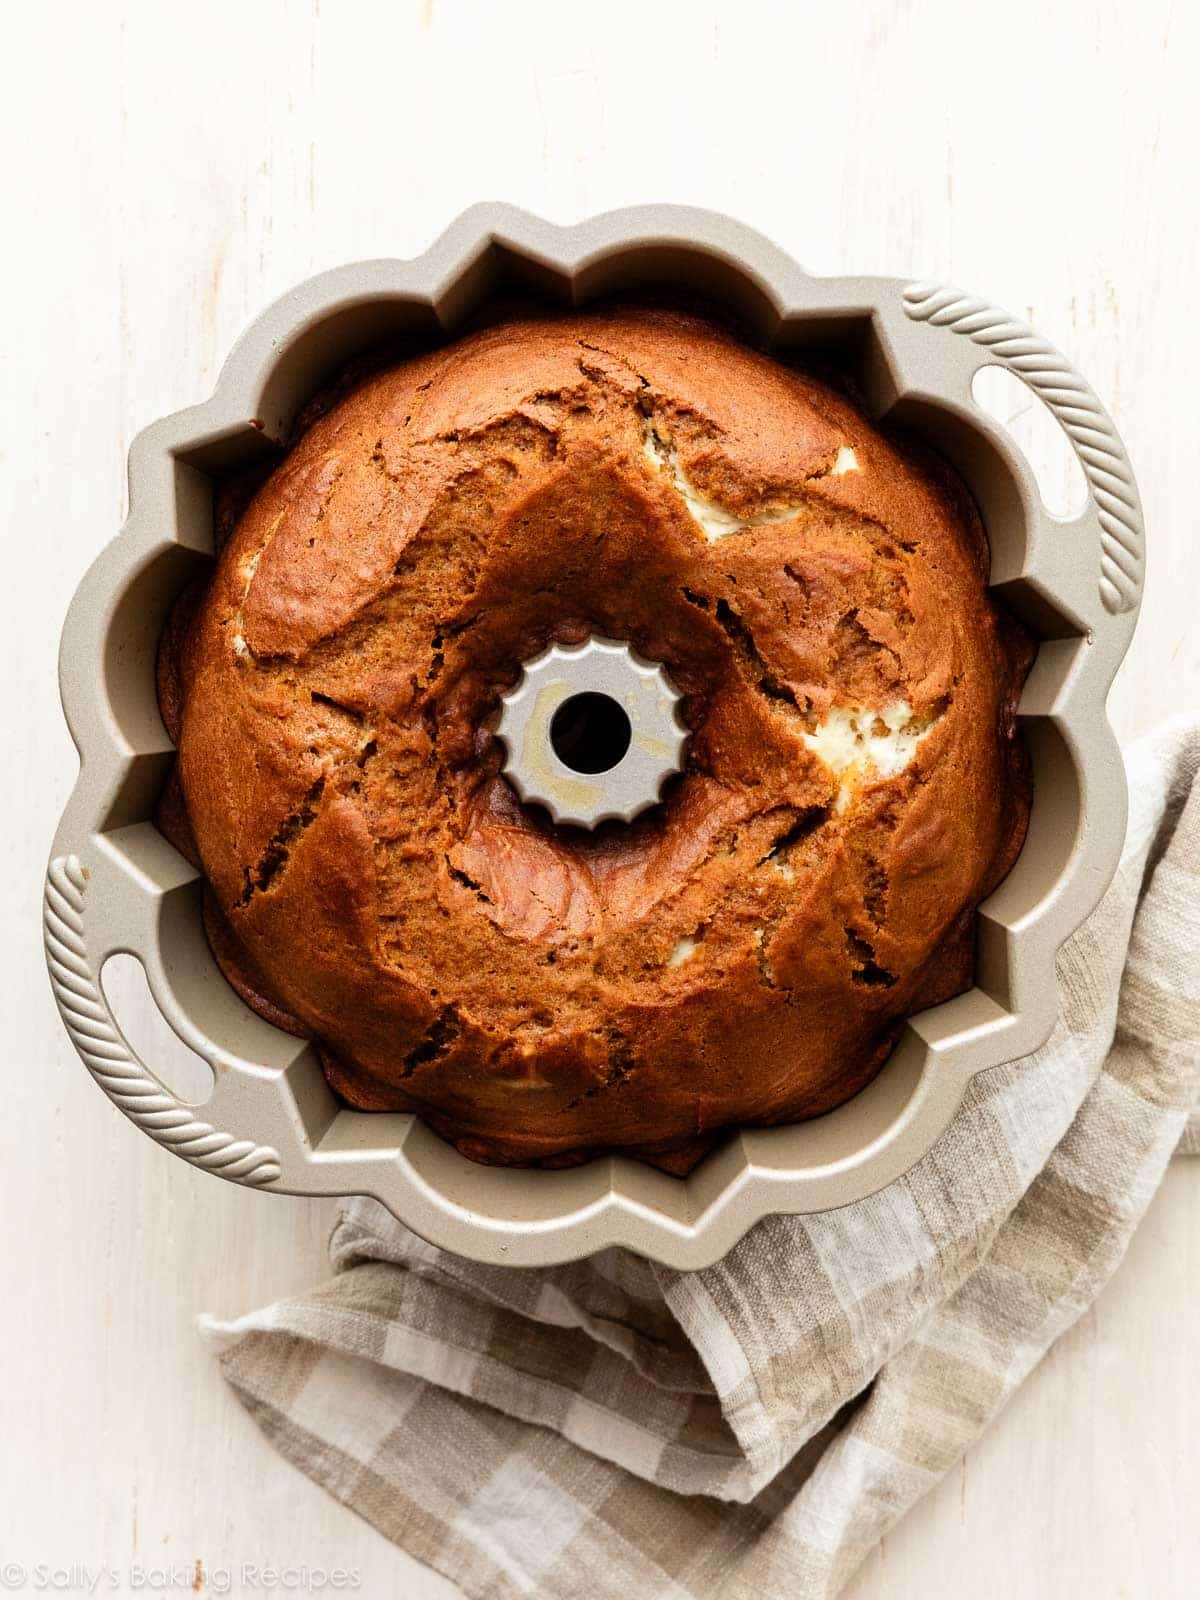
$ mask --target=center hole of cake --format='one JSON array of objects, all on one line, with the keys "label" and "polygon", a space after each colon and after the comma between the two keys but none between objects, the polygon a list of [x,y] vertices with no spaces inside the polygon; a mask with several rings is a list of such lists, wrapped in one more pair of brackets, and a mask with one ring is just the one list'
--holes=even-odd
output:
[{"label": "center hole of cake", "polygon": [[630,720],[623,706],[610,695],[588,691],[569,696],[556,710],[550,724],[549,737],[554,753],[565,766],[576,772],[587,774],[606,772],[618,765],[628,751],[632,736]]}]

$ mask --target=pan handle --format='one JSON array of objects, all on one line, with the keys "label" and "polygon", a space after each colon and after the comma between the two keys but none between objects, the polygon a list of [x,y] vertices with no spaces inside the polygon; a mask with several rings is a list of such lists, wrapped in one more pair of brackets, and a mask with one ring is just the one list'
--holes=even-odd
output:
[{"label": "pan handle", "polygon": [[1012,370],[1046,404],[1071,442],[1086,478],[1099,531],[1100,555],[1099,595],[1105,610],[1113,615],[1133,611],[1139,602],[1144,581],[1145,539],[1144,520],[1136,482],[1126,449],[1108,412],[1085,379],[1054,346],[1005,311],[954,288],[921,281],[905,288],[901,299],[908,318],[960,334],[985,350],[988,360]]},{"label": "pan handle", "polygon": [[84,926],[88,873],[76,855],[55,856],[48,869],[44,901],[44,929],[47,964],[56,1002],[75,1048],[97,1083],[126,1116],[155,1140],[194,1165],[233,1181],[261,1188],[280,1178],[281,1162],[275,1149],[236,1137],[197,1117],[195,1111],[166,1090],[133,1052],[112,1015],[89,956]]}]

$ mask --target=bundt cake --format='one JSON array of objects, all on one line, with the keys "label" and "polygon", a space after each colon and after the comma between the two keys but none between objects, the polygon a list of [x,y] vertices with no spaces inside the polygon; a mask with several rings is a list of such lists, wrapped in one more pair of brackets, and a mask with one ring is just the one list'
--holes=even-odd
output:
[{"label": "bundt cake", "polygon": [[[206,584],[175,609],[160,651],[160,702],[179,754],[161,825],[204,869],[210,942],[226,977],[261,1015],[317,1041],[330,1085],[352,1107],[416,1112],[468,1157],[491,1163],[566,1165],[611,1150],[686,1172],[726,1129],[813,1117],[848,1099],[880,1069],[907,1017],[972,982],[974,908],[1012,865],[1027,824],[1030,779],[1014,711],[1033,645],[987,594],[988,551],[976,509],[951,471],[915,443],[882,433],[837,388],[771,360],[694,316],[640,308],[507,320],[342,386],[240,511]],[[672,685],[688,737],[678,772],[636,821],[565,827],[516,793],[496,731],[501,701],[542,651],[595,638],[626,643]]]}]

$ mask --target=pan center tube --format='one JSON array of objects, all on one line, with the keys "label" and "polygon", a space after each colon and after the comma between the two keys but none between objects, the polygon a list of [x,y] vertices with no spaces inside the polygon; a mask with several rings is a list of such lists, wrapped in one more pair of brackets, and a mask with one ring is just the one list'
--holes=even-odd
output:
[{"label": "pan center tube", "polygon": [[525,664],[518,684],[503,699],[496,734],[506,750],[504,773],[524,803],[544,806],[557,824],[592,828],[605,821],[629,821],[658,802],[665,781],[681,770],[688,732],[678,713],[680,695],[660,664],[646,660],[624,642],[594,636],[578,646],[554,645]]}]

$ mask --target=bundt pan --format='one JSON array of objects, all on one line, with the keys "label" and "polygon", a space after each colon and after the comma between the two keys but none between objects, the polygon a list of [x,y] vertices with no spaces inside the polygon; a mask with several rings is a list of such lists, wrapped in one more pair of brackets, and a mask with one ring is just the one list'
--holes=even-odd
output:
[{"label": "bundt pan", "polygon": [[[972,1076],[1040,1047],[1056,1018],[1055,951],[1095,905],[1117,864],[1127,813],[1122,759],[1105,715],[1105,694],[1132,635],[1143,577],[1143,522],[1132,472],[1113,424],[1089,386],[1052,347],[1003,312],[954,290],[886,278],[814,279],[763,237],[711,213],[671,207],[633,208],[562,229],[510,208],[485,204],[466,213],[418,260],[365,262],[324,273],[283,297],[248,329],[227,361],[212,399],[148,427],[131,446],[129,522],[84,576],[67,616],[61,648],[61,694],[82,770],[55,837],[45,899],[46,952],[57,1004],[80,1055],[101,1089],[150,1136],[195,1166],[259,1189],[318,1195],[372,1194],[427,1240],[485,1262],[530,1265],[560,1262],[617,1244],[681,1269],[711,1264],[763,1215],[833,1209],[877,1190],[922,1159],[948,1124]],[[213,559],[213,478],[279,453],[301,405],[356,355],[381,343],[427,347],[450,337],[492,297],[519,295],[566,307],[607,296],[684,293],[734,317],[750,339],[785,361],[834,360],[849,368],[870,414],[919,432],[954,463],[977,499],[991,543],[993,589],[1040,640],[1019,708],[1035,771],[1030,833],[1014,870],[978,911],[975,987],[910,1019],[888,1063],[868,1087],[836,1111],[801,1124],[734,1133],[685,1180],[615,1156],[564,1171],[494,1169],[470,1163],[411,1115],[360,1113],[339,1104],[325,1082],[315,1048],[257,1018],[223,979],[205,941],[198,876],[156,829],[151,814],[174,755],[157,710],[156,644],[173,597]],[[1024,456],[972,398],[972,379],[988,364],[1014,372],[1050,407],[1075,449],[1089,488],[1086,510],[1069,521],[1048,514]],[[122,1037],[99,983],[102,966],[117,951],[137,956],[167,1022],[214,1070],[214,1092],[202,1106],[183,1104]]]}]

